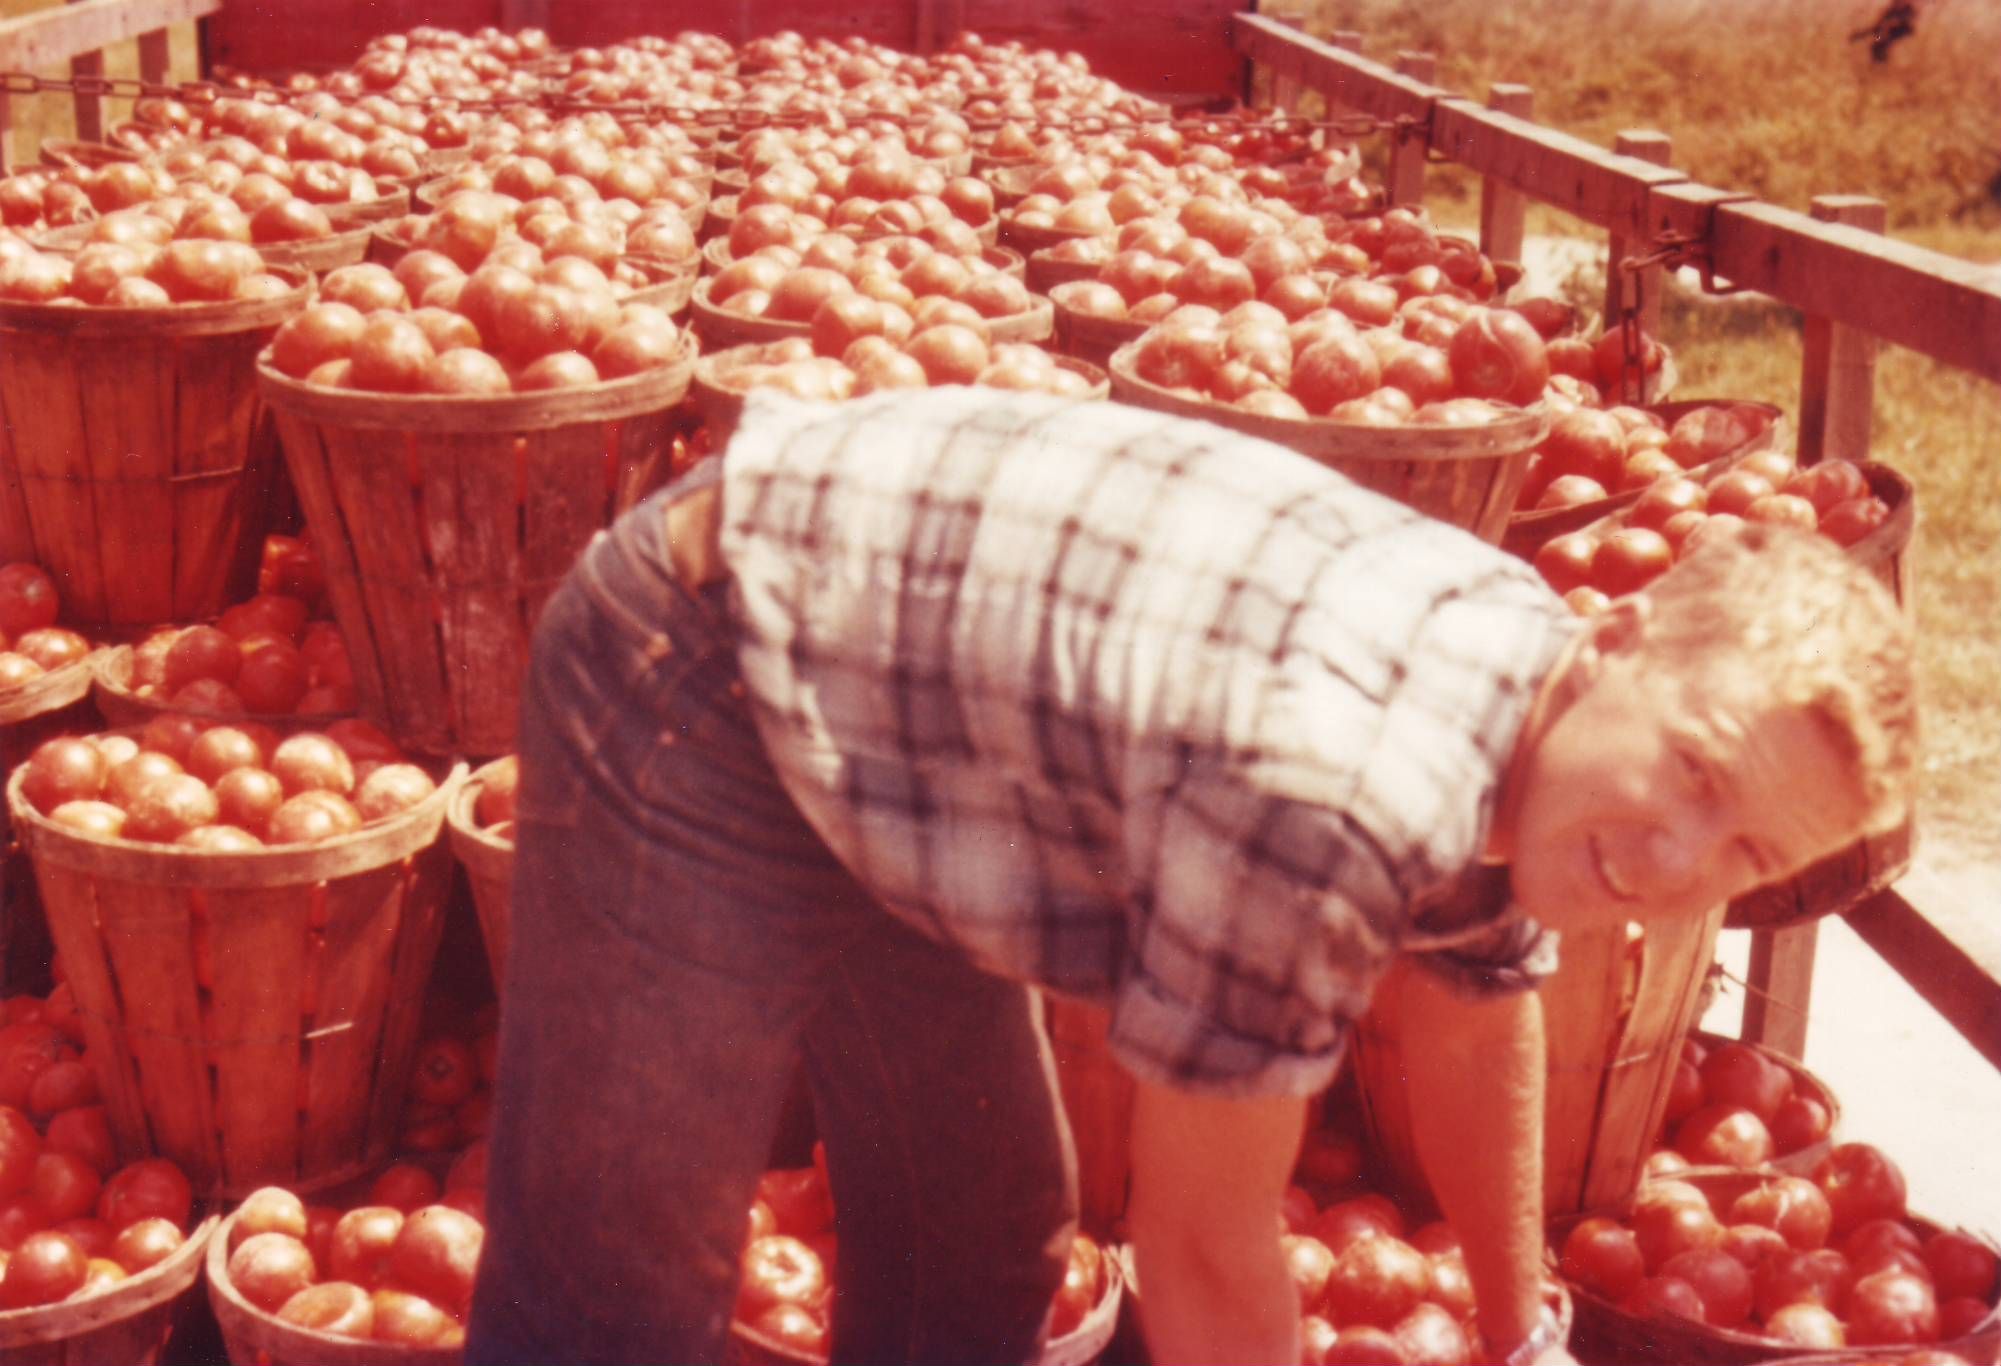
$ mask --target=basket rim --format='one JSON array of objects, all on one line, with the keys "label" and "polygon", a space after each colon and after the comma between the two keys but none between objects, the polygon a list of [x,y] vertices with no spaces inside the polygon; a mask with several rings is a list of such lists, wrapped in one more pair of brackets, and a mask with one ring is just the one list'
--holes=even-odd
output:
[{"label": "basket rim", "polygon": [[[241,1209],[228,1214],[211,1236],[203,1259],[211,1299],[225,1341],[246,1335],[250,1346],[286,1362],[312,1361],[321,1366],[380,1366],[390,1354],[414,1366],[457,1366],[464,1356],[462,1347],[423,1347],[347,1337],[285,1323],[242,1297],[228,1273],[228,1235]],[[235,1321],[219,1310],[226,1304]]]},{"label": "basket rim", "polygon": [[[1061,1337],[1044,1342],[1030,1366],[1039,1366],[1050,1359],[1059,1347],[1065,1349],[1062,1360],[1071,1360],[1070,1353],[1081,1348],[1089,1348],[1087,1360],[1096,1360],[1113,1337],[1126,1293],[1126,1265],[1110,1243],[1099,1243],[1106,1284],[1099,1300],[1074,1331]],[[800,1366],[827,1366],[828,1356],[801,1354],[758,1332],[731,1314],[729,1335],[772,1359]]]},{"label": "basket rim", "polygon": [[[114,644],[92,653],[92,687],[101,702],[107,695],[117,707],[154,716],[162,714],[182,715],[218,725],[257,723],[282,731],[289,729],[313,729],[357,716],[355,711],[310,714],[226,713],[183,707],[138,696],[129,687],[135,652],[132,644]],[[124,723],[108,714],[105,719],[115,728]]]},{"label": "basket rim", "polygon": [[[510,755],[486,762],[467,775],[459,785],[446,807],[445,820],[455,855],[470,868],[475,861],[493,865],[503,858],[511,864],[515,850],[514,842],[490,833],[489,829],[479,826],[473,816],[474,807],[485,788],[486,776]],[[498,872],[490,866],[485,871]]]},{"label": "basket rim", "polygon": [[256,357],[260,391],[268,405],[294,417],[346,427],[376,430],[514,434],[596,422],[620,420],[672,409],[684,397],[694,363],[700,355],[700,341],[690,329],[680,328],[683,349],[674,362],[639,374],[580,387],[493,396],[412,395],[328,388],[288,376],[271,366],[268,347]]},{"label": "basket rim", "polygon": [[0,1312],[0,1351],[64,1339],[123,1321],[165,1303],[192,1287],[200,1274],[208,1248],[222,1216],[212,1212],[197,1222],[180,1247],[159,1263],[121,1281],[106,1291],[78,1300]]},{"label": "basket rim", "polygon": [[221,852],[115,838],[85,837],[58,826],[29,802],[22,793],[28,766],[20,765],[7,781],[6,796],[10,817],[31,858],[92,874],[163,886],[193,886],[235,890],[283,886],[366,873],[413,856],[436,843],[447,806],[465,776],[467,764],[455,760],[430,797],[398,815],[331,840],[308,844],[278,845],[246,852]]},{"label": "basket rim", "polygon": [[1249,414],[1217,401],[1186,399],[1139,377],[1133,367],[1138,339],[1117,348],[1107,363],[1114,398],[1124,401],[1130,393],[1141,397],[1143,406],[1178,416],[1211,422],[1238,432],[1283,444],[1318,435],[1351,437],[1358,449],[1337,458],[1379,461],[1448,463],[1459,460],[1505,456],[1527,451],[1547,434],[1550,418],[1540,404],[1520,409],[1499,404],[1509,415],[1482,426],[1416,425],[1384,427],[1313,417],[1302,419]]},{"label": "basket rim", "polygon": [[127,341],[148,335],[163,336],[226,335],[274,328],[294,313],[314,288],[312,274],[298,267],[266,262],[267,271],[294,284],[286,294],[268,298],[170,304],[156,307],[117,307],[0,301],[0,333],[20,332]]},{"label": "basket rim", "polygon": [[[0,725],[27,721],[69,705],[89,691],[94,677],[95,659],[106,650],[104,646],[94,646],[84,657],[7,689],[0,689]],[[78,687],[79,672],[83,681],[81,691]]]}]

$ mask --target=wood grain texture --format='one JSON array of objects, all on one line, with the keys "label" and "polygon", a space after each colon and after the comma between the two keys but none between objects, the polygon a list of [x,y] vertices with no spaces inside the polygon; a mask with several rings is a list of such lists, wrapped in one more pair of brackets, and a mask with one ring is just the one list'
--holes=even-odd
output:
[{"label": "wood grain texture", "polygon": [[1231,38],[1239,54],[1262,67],[1268,67],[1277,75],[1294,79],[1347,109],[1385,119],[1401,117],[1424,119],[1441,92],[1383,65],[1298,32],[1267,16],[1239,13],[1231,18]]},{"label": "wood grain texture", "polygon": [[[1824,459],[1866,460],[1869,455],[1873,413],[1877,344],[1871,334],[1820,315],[1809,315],[1804,321],[1800,421],[1799,461],[1806,466]],[[1810,207],[1816,221],[1842,224],[1880,234],[1887,228],[1887,206],[1883,201],[1859,196],[1819,196]]]},{"label": "wood grain texture", "polygon": [[[1483,252],[1496,261],[1520,262],[1525,229],[1527,199],[1519,190],[1501,180],[1486,176],[1482,181],[1480,208],[1480,241]],[[1533,91],[1527,85],[1496,83],[1490,88],[1487,106],[1493,111],[1528,120],[1533,113]]]},{"label": "wood grain texture", "polygon": [[1511,184],[1532,197],[1605,229],[1637,238],[1644,234],[1648,190],[1687,179],[1684,173],[1633,157],[1618,156],[1583,139],[1460,99],[1441,100],[1432,118],[1431,145],[1436,150],[1476,172]]},{"label": "wood grain texture", "polygon": [[222,0],[79,0],[75,3],[0,21],[0,70],[41,70],[66,64],[72,57],[175,24],[189,22],[222,11]]},{"label": "wood grain texture", "polygon": [[281,1100],[300,1093],[301,984],[309,968],[308,941],[313,895],[309,885],[273,890],[207,892],[207,927],[214,965],[208,1043],[215,1074],[215,1111],[225,1185],[243,1190],[263,1183],[288,1184],[300,1179],[297,1112]]}]

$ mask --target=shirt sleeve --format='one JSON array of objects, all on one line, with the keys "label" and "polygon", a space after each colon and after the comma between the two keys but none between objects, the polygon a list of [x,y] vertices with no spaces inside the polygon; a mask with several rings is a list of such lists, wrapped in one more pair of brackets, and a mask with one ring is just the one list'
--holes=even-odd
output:
[{"label": "shirt sleeve", "polygon": [[1150,802],[1130,850],[1139,855],[1139,900],[1128,937],[1128,958],[1113,1004],[1109,1045],[1129,1070],[1150,1081],[1231,1098],[1311,1094],[1331,1083],[1343,1060],[1353,1026],[1395,953],[1394,929],[1384,920],[1392,889],[1333,812],[1271,796],[1226,774],[1209,774]]}]

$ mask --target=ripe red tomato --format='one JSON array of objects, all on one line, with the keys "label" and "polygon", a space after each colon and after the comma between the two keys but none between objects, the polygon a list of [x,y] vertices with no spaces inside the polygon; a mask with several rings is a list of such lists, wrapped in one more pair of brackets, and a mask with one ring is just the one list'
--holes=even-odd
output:
[{"label": "ripe red tomato", "polygon": [[43,1148],[43,1141],[26,1114],[14,1106],[0,1105],[0,1200],[10,1199],[26,1192],[31,1184],[36,1163]]},{"label": "ripe red tomato", "polygon": [[1700,1322],[1704,1320],[1704,1306],[1699,1294],[1686,1280],[1674,1276],[1657,1275],[1646,1278],[1620,1305],[1623,1311],[1636,1317],[1647,1318],[1673,1316]]},{"label": "ripe red tomato", "polygon": [[1836,1350],[1845,1346],[1847,1341],[1842,1322],[1830,1311],[1819,1304],[1797,1303],[1784,1306],[1763,1323],[1763,1335],[1795,1347],[1822,1350]]},{"label": "ripe red tomato", "polygon": [[27,1194],[46,1224],[52,1225],[87,1216],[94,1210],[103,1181],[91,1163],[73,1154],[44,1149],[36,1160]]},{"label": "ripe red tomato", "polygon": [[1758,1224],[1735,1223],[1726,1225],[1723,1239],[1719,1246],[1753,1271],[1770,1257],[1791,1252],[1790,1244],[1775,1230]]},{"label": "ripe red tomato", "polygon": [[276,1313],[280,1320],[296,1326],[357,1339],[366,1339],[372,1336],[374,1324],[373,1302],[367,1290],[350,1282],[330,1281],[304,1288],[284,1303]]},{"label": "ripe red tomato", "polygon": [[1923,1257],[1933,1279],[1937,1295],[1941,1301],[1969,1297],[1991,1304],[1997,1288],[1997,1256],[1991,1248],[1969,1235],[1951,1230],[1933,1234],[1924,1244]]},{"label": "ripe red tomato", "polygon": [[114,1174],[103,1186],[98,1203],[98,1215],[114,1228],[120,1230],[141,1219],[160,1216],[185,1231],[192,1209],[192,1190],[188,1179],[172,1161],[162,1158],[148,1158],[129,1164]]},{"label": "ripe red tomato", "polygon": [[1429,1259],[1398,1237],[1386,1235],[1353,1239],[1337,1256],[1325,1296],[1331,1319],[1337,1323],[1392,1328],[1424,1298],[1430,1282]]},{"label": "ripe red tomato", "polygon": [[1658,532],[1645,528],[1628,526],[1612,531],[1599,544],[1591,564],[1591,584],[1613,598],[1642,589],[1671,567],[1674,558],[1666,539]]},{"label": "ripe red tomato", "polygon": [[462,1341],[464,1329],[444,1309],[418,1296],[385,1288],[374,1291],[371,1297],[373,1313],[373,1335],[375,1340],[413,1346],[447,1347]]},{"label": "ripe red tomato", "polygon": [[[825,1314],[803,1304],[785,1302],[772,1305],[750,1320],[748,1326],[756,1332],[783,1345],[798,1357],[825,1358],[831,1333]],[[1060,1336],[1053,1322],[1049,1333],[1052,1338]]]},{"label": "ripe red tomato", "polygon": [[1766,1226],[1781,1234],[1792,1248],[1808,1252],[1826,1244],[1832,1220],[1831,1210],[1819,1187],[1801,1177],[1783,1176],[1773,1178],[1739,1197],[1729,1208],[1730,1221]]},{"label": "ripe red tomato", "polygon": [[1720,1045],[1711,1051],[1700,1066],[1705,1093],[1711,1102],[1750,1110],[1762,1121],[1769,1122],[1792,1090],[1792,1079],[1786,1069],[1750,1045],[1734,1042]]},{"label": "ripe red tomato", "polygon": [[12,638],[30,631],[53,626],[59,613],[59,599],[53,579],[38,565],[23,561],[0,566],[0,635]]},{"label": "ripe red tomato", "polygon": [[1563,1243],[1560,1268],[1564,1277],[1611,1301],[1623,1301],[1636,1289],[1647,1273],[1634,1232],[1609,1218],[1587,1217],[1574,1226]]},{"label": "ripe red tomato", "polygon": [[65,1234],[46,1231],[30,1234],[12,1251],[0,1276],[0,1307],[16,1309],[53,1303],[65,1299],[82,1286],[86,1275],[88,1258],[76,1241]]},{"label": "ripe red tomato", "polygon": [[1854,1277],[1847,1258],[1835,1250],[1824,1248],[1809,1252],[1790,1252],[1773,1256],[1759,1265],[1753,1275],[1756,1313],[1767,1321],[1783,1306],[1798,1303],[1810,1303],[1831,1309],[1838,1307]]},{"label": "ripe red tomato", "polygon": [[1824,461],[1793,473],[1782,486],[1782,492],[1806,498],[1812,505],[1817,516],[1823,517],[1836,506],[1852,499],[1870,497],[1872,491],[1859,465],[1851,461],[1835,459]]},{"label": "ripe red tomato", "polygon": [[1838,504],[1822,517],[1819,529],[1838,544],[1848,547],[1856,544],[1888,521],[1892,510],[1886,502],[1873,496],[1854,499]]},{"label": "ripe red tomato", "polygon": [[1939,1327],[1938,1305],[1931,1284],[1921,1276],[1904,1271],[1889,1270],[1862,1277],[1850,1286],[1842,1304],[1849,1344],[1857,1346],[1932,1342],[1937,1339]]},{"label": "ripe red tomato", "polygon": [[485,1230],[479,1221],[463,1211],[434,1204],[417,1210],[404,1219],[390,1252],[386,1276],[391,1286],[417,1294],[462,1318],[469,1308]]},{"label": "ripe red tomato", "polygon": [[1707,509],[1708,491],[1697,481],[1682,477],[1664,477],[1648,485],[1627,515],[1627,524],[1663,531],[1673,517],[1690,512],[1703,513]]},{"label": "ripe red tomato", "polygon": [[1750,1272],[1733,1256],[1717,1246],[1686,1251],[1667,1260],[1660,1269],[1660,1276],[1681,1278],[1694,1288],[1702,1302],[1704,1320],[1717,1328],[1734,1328],[1748,1320],[1753,1302],[1753,1285]]},{"label": "ripe red tomato", "polygon": [[[1312,1313],[1319,1307],[1334,1269],[1335,1256],[1323,1242],[1310,1236],[1285,1233],[1280,1240],[1283,1254],[1303,1311]],[[1082,1313],[1089,1308],[1085,1305],[1070,1326],[1081,1320]]]},{"label": "ripe red tomato", "polygon": [[[1096,1244],[1082,1234],[1073,1238],[1072,1251],[1066,1263],[1065,1274],[1052,1304],[1048,1337],[1053,1339],[1065,1336],[1075,1331],[1098,1303],[1103,1289],[1102,1253]],[[1331,1254],[1327,1260],[1327,1268],[1331,1270]],[[1299,1272],[1295,1266],[1294,1272],[1296,1285]],[[1302,1304],[1306,1303],[1302,1290]]]},{"label": "ripe red tomato", "polygon": [[308,1233],[308,1220],[304,1203],[294,1192],[282,1187],[270,1186],[253,1191],[239,1207],[231,1225],[229,1243],[231,1250],[256,1233],[277,1232],[305,1241]]},{"label": "ripe red tomato", "polygon": [[1840,1237],[1864,1222],[1877,1218],[1901,1218],[1905,1212],[1906,1184],[1900,1170],[1881,1150],[1862,1142],[1838,1145],[1815,1167],[1812,1178],[1827,1197],[1833,1216],[1831,1236]]},{"label": "ripe red tomato", "polygon": [[1782,1156],[1801,1150],[1826,1139],[1831,1129],[1832,1118],[1827,1106],[1811,1097],[1797,1092],[1780,1105],[1770,1124],[1775,1153]]},{"label": "ripe red tomato", "polygon": [[797,1238],[810,1238],[831,1229],[834,1219],[834,1206],[825,1179],[815,1168],[768,1170],[759,1181],[757,1196],[772,1209],[778,1232]]},{"label": "ripe red tomato", "polygon": [[1538,511],[1570,507],[1604,500],[1608,495],[1606,487],[1594,479],[1578,474],[1561,474],[1551,481],[1536,500],[1533,507]]},{"label": "ripe red tomato", "polygon": [[1708,485],[1708,511],[1712,513],[1727,513],[1742,517],[1753,503],[1775,492],[1772,483],[1762,476],[1747,470],[1737,469],[1718,477]]},{"label": "ripe red tomato", "polygon": [[470,1097],[478,1082],[477,1067],[471,1049],[462,1039],[440,1036],[423,1041],[418,1048],[410,1082],[410,1097],[417,1103],[436,1106],[455,1106]]},{"label": "ripe red tomato", "polygon": [[185,1243],[186,1237],[182,1230],[166,1219],[154,1217],[140,1220],[119,1231],[111,1241],[108,1256],[129,1274],[136,1274],[168,1258]]},{"label": "ripe red tomato", "polygon": [[426,1169],[413,1163],[398,1162],[385,1169],[372,1184],[364,1201],[365,1205],[393,1207],[407,1214],[423,1206],[435,1203],[441,1191],[439,1180]]},{"label": "ripe red tomato", "polygon": [[1724,1104],[1711,1104],[1695,1112],[1676,1127],[1676,1149],[1693,1164],[1758,1167],[1770,1158],[1772,1147],[1769,1132],[1755,1114],[1743,1108]]},{"label": "ripe red tomato", "polygon": [[404,1211],[387,1205],[363,1205],[342,1215],[334,1225],[328,1240],[327,1272],[331,1277],[373,1289],[385,1282],[390,1258],[405,1219]]},{"label": "ripe red tomato", "polygon": [[1579,531],[1553,537],[1539,548],[1533,560],[1534,567],[1555,592],[1562,594],[1589,584],[1592,563],[1597,551],[1597,542],[1590,534]]},{"label": "ripe red tomato", "polygon": [[1723,1228],[1706,1204],[1665,1202],[1637,1207],[1629,1222],[1649,1272],[1656,1272],[1671,1257],[1688,1250],[1714,1246],[1722,1242]]}]

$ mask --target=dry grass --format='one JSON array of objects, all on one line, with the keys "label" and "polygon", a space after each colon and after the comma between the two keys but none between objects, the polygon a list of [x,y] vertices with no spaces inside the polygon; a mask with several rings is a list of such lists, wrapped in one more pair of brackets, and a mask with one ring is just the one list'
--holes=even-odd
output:
[{"label": "dry grass", "polygon": [[[2001,5],[1988,0],[1929,0],[1915,34],[1878,65],[1846,35],[1878,14],[1882,0],[1336,0],[1319,0],[1306,19],[1311,31],[1360,30],[1371,57],[1418,49],[1438,55],[1440,84],[1483,100],[1491,82],[1516,81],[1534,86],[1537,120],[1608,145],[1620,129],[1657,128],[1674,138],[1674,164],[1698,179],[1800,209],[1818,192],[1869,193],[1887,201],[1894,234],[1967,259],[2001,261]],[[1920,811],[1929,857],[2001,867],[2001,617],[1994,600],[2001,578],[2001,388],[1909,352],[1888,348],[1879,361],[1873,454],[1906,472],[1918,488],[1921,525],[1914,563],[1927,736]],[[1671,296],[1662,327],[1682,363],[1682,393],[1762,398],[1797,412],[1801,342],[1798,316],[1768,302],[1717,303]],[[1442,222],[1472,223],[1478,187],[1465,173],[1433,167],[1427,201]],[[1531,212],[1530,232],[1578,232],[1581,226],[1550,209]],[[1596,307],[1602,278],[1576,283]]]}]

